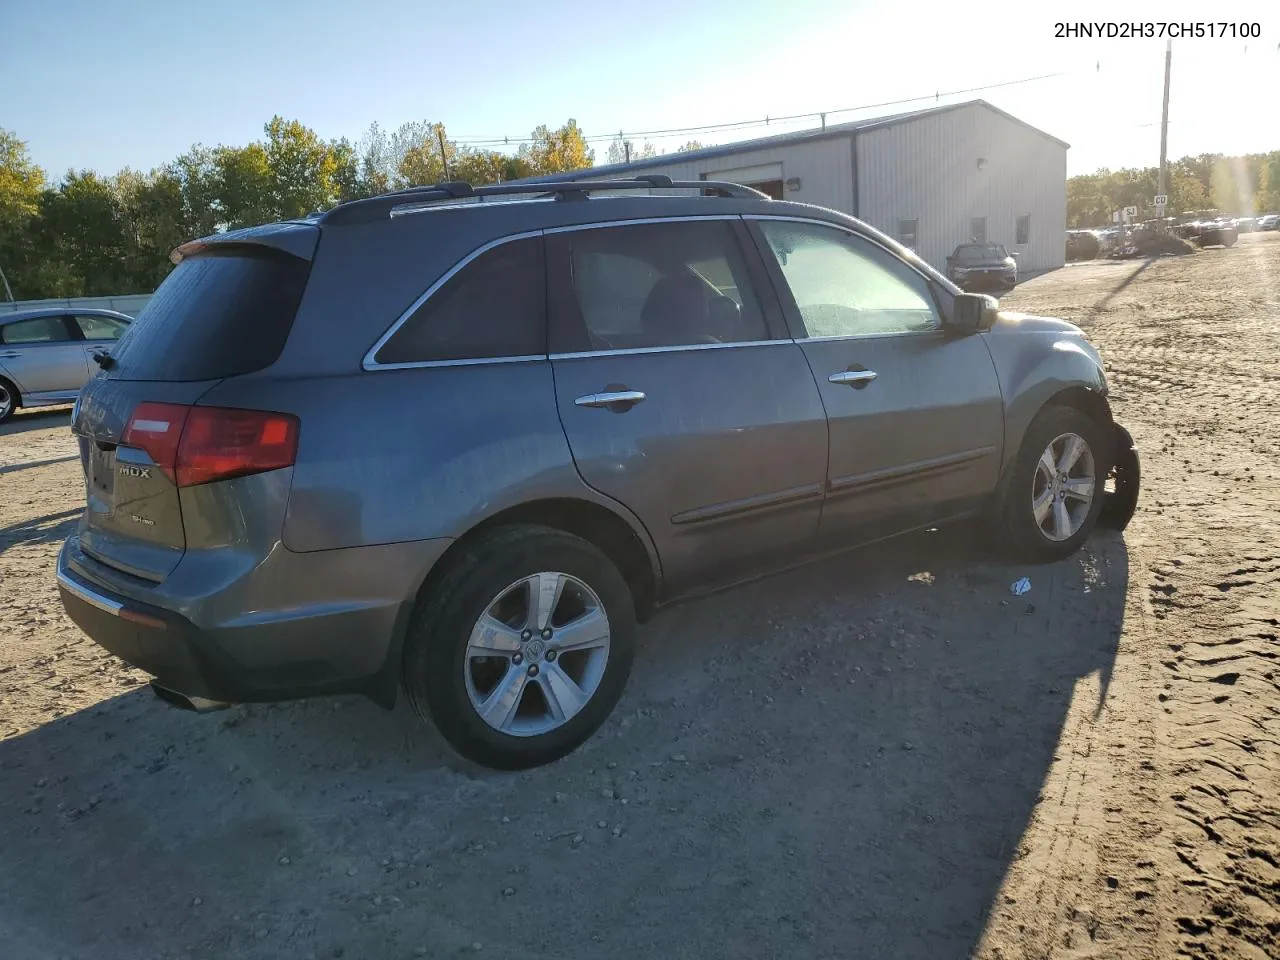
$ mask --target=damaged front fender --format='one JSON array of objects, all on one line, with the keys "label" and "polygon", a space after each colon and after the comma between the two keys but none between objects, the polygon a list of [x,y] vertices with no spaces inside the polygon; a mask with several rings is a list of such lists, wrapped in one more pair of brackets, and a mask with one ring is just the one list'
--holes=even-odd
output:
[{"label": "damaged front fender", "polygon": [[1115,436],[1114,456],[1104,495],[1104,500],[1099,519],[1100,524],[1115,530],[1124,530],[1135,513],[1139,496],[1141,474],[1139,454],[1130,432],[1118,423],[1113,425]]}]

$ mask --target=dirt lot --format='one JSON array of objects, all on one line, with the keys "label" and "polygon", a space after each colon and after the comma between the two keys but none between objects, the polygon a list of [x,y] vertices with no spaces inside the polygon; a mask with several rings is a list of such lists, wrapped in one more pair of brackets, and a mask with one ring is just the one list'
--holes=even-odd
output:
[{"label": "dirt lot", "polygon": [[[434,733],[354,698],[186,715],[154,700],[137,673],[92,646],[61,614],[51,570],[57,546],[73,525],[83,493],[64,412],[20,415],[0,431],[0,953],[7,960],[78,958],[721,957],[1280,957],[1280,233],[1181,259],[1073,266],[1022,285],[1005,303],[1080,321],[1105,351],[1117,410],[1144,448],[1145,500],[1126,535],[1100,534],[1080,556],[1050,568],[1018,569],[977,556],[963,531],[920,536],[666,612],[644,630],[635,674],[620,709],[588,747],[563,762],[525,775],[497,775],[458,764]],[[1011,598],[1008,583],[1029,573],[1030,595]]]}]

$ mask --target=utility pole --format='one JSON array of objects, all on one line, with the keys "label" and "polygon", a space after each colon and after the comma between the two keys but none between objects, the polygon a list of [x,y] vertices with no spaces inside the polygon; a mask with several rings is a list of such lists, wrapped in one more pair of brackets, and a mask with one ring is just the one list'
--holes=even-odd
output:
[{"label": "utility pole", "polygon": [[443,166],[445,180],[450,181],[449,163],[446,152],[444,135],[442,123],[437,123],[436,128]]},{"label": "utility pole", "polygon": [[629,164],[631,160],[631,144],[629,140],[624,140],[625,162]]},{"label": "utility pole", "polygon": [[[1160,147],[1160,153],[1157,194],[1167,197],[1167,133],[1169,106],[1171,63],[1171,38],[1167,40],[1165,62]],[[1165,223],[1162,215],[1160,226],[1161,233],[1165,228]]]}]

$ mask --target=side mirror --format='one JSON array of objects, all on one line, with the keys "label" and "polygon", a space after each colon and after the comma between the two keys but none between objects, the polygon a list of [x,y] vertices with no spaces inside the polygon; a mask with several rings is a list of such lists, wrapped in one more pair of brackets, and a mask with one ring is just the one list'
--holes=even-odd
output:
[{"label": "side mirror", "polygon": [[954,297],[951,313],[944,324],[944,329],[955,335],[966,335],[989,329],[993,326],[999,309],[998,299],[982,294],[961,293]]}]

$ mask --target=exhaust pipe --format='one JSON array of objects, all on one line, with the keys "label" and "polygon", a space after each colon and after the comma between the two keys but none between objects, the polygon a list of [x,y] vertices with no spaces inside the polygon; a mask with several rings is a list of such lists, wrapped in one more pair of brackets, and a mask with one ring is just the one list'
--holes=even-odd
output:
[{"label": "exhaust pipe", "polygon": [[150,686],[154,694],[160,699],[177,708],[202,713],[215,711],[232,707],[232,703],[185,695],[162,686],[155,681],[151,681]]}]

